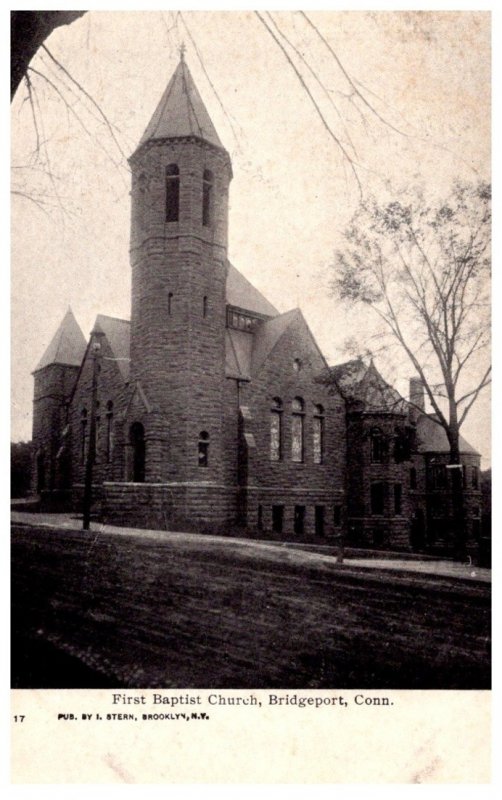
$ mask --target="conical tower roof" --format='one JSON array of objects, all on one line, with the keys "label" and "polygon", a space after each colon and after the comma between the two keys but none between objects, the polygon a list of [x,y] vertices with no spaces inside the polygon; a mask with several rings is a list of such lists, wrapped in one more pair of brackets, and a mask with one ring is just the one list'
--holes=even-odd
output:
[{"label": "conical tower roof", "polygon": [[75,366],[80,366],[86,349],[86,342],[83,334],[70,307],[68,309],[58,329],[34,371],[36,371],[52,364],[61,364]]},{"label": "conical tower roof", "polygon": [[191,75],[187,65],[182,57],[139,143],[139,147],[150,140],[179,137],[185,137],[196,136],[220,148],[223,147]]}]

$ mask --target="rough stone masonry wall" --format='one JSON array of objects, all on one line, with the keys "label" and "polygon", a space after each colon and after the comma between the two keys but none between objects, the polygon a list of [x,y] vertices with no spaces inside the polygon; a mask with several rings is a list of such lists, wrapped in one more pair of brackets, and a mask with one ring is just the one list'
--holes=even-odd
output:
[{"label": "rough stone masonry wall", "polygon": [[[96,459],[93,471],[93,479],[96,484],[122,476],[116,474],[117,425],[124,408],[124,380],[117,364],[113,359],[114,355],[106,338],[102,336],[100,340],[101,345],[97,386],[97,398],[99,405],[97,413],[99,420],[97,427]],[[83,484],[85,476],[85,461],[89,439],[92,391],[93,359],[88,351],[81,369],[69,409],[69,419],[71,428],[72,480],[73,484]],[[112,433],[112,443],[111,458],[107,461],[106,450],[107,402],[113,402]],[[85,454],[82,445],[82,409],[87,409],[86,439]]]},{"label": "rough stone masonry wall", "polygon": [[[331,536],[342,531],[334,523],[334,506],[341,509],[343,525],[345,501],[345,403],[339,395],[330,392],[316,380],[325,367],[325,363],[313,341],[302,317],[298,316],[290,325],[250,384],[241,388],[241,404],[249,407],[251,419],[245,422],[246,429],[253,434],[256,447],[248,447],[247,519],[250,526],[258,526],[258,507],[262,505],[260,522],[265,530],[270,531],[272,527],[272,505],[284,505],[283,532],[293,537],[294,506],[305,506],[305,525],[303,538],[312,538],[315,533],[315,506],[324,506],[324,536]],[[305,404],[304,429],[304,463],[293,463],[291,454],[292,402],[295,397],[301,397]],[[282,423],[282,461],[270,461],[270,426],[272,401],[275,396],[281,398],[283,404]],[[323,464],[315,464],[313,456],[313,433],[314,407],[320,403],[325,409]],[[294,366],[295,358],[301,362],[301,369],[297,372]]]},{"label": "rough stone masonry wall", "polygon": [[[415,507],[423,509],[425,522],[427,527],[432,525],[440,532],[443,526],[446,532],[449,522],[453,517],[453,510],[451,490],[451,472],[446,469],[446,476],[447,484],[445,488],[436,489],[432,487],[428,474],[428,464],[436,466],[442,464],[446,466],[449,462],[449,453],[430,453],[416,454],[415,461],[415,467],[417,471],[417,490],[414,494]],[[478,535],[481,516],[480,456],[474,453],[464,453],[459,456],[465,471],[463,489],[463,497],[465,518],[467,522],[467,534],[468,544],[473,544]],[[472,484],[472,467],[478,468],[478,486],[477,490]]]},{"label": "rough stone masonry wall", "polygon": [[37,462],[38,455],[43,452],[47,490],[52,490],[64,487],[58,485],[60,476],[57,468],[56,457],[61,445],[63,431],[66,424],[66,404],[75,382],[78,367],[68,365],[52,364],[34,373],[33,438],[33,447],[34,457],[32,477],[32,487],[36,491],[38,481]]},{"label": "rough stone masonry wall", "polygon": [[103,516],[108,522],[136,527],[176,531],[191,531],[225,533],[231,525],[232,514],[235,503],[234,493],[231,487],[191,483],[182,484],[170,483],[161,484],[119,483],[106,482],[103,486],[102,505]]},{"label": "rough stone masonry wall", "polygon": [[[228,156],[218,149],[193,139],[154,142],[139,151],[132,160],[133,169],[131,257],[132,277],[131,378],[140,379],[151,405],[164,416],[168,430],[163,474],[159,478],[164,481],[211,481],[218,484],[222,481],[222,395],[224,388],[225,304],[228,189],[230,170]],[[165,167],[176,162],[180,172],[180,213],[178,222],[165,222]],[[210,169],[214,177],[211,226],[202,225],[202,177],[205,169]],[[205,469],[198,465],[198,439],[202,430],[209,434],[209,464]]]},{"label": "rough stone masonry wall", "polygon": [[[410,469],[414,464],[411,460],[396,462],[393,445],[396,428],[403,427],[407,422],[405,417],[388,413],[382,414],[347,413],[347,446],[348,450],[347,475],[348,509],[349,516],[348,537],[351,544],[367,546],[388,546],[403,549],[410,549],[410,520],[414,504],[410,495],[409,481]],[[387,442],[387,451],[381,464],[372,462],[371,453],[371,430],[378,427]],[[371,507],[371,486],[375,483],[382,483],[384,490],[384,514],[373,515]],[[401,513],[395,513],[394,487],[397,483],[401,486]]]}]

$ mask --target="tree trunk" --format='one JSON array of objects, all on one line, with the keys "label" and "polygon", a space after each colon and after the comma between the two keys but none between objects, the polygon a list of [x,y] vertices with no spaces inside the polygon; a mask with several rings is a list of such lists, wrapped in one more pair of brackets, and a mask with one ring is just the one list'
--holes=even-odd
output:
[{"label": "tree trunk", "polygon": [[55,29],[63,25],[67,25],[84,15],[87,11],[11,11],[11,101],[27,69],[29,64],[38,49]]},{"label": "tree trunk", "polygon": [[450,462],[451,490],[453,517],[454,550],[455,558],[459,560],[466,560],[466,524],[464,498],[463,469],[460,463],[459,434],[459,428],[456,416],[456,408],[452,411],[450,408],[450,422],[449,429],[447,433],[450,446]]}]

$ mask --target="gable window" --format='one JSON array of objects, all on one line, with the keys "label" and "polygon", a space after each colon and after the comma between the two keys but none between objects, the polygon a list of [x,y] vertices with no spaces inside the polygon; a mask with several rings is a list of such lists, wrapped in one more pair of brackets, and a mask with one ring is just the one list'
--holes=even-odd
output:
[{"label": "gable window", "polygon": [[180,186],[179,169],[176,164],[171,164],[166,167],[166,222],[174,222],[179,220],[179,194]]},{"label": "gable window", "polygon": [[198,465],[201,467],[208,467],[209,459],[209,434],[205,431],[201,431],[199,435],[198,450]]},{"label": "gable window", "polygon": [[322,464],[324,455],[324,407],[321,405],[316,405],[315,408],[313,422],[313,459],[315,464]]},{"label": "gable window", "polygon": [[370,455],[372,463],[383,463],[385,455],[385,440],[382,431],[378,428],[374,428],[371,433],[370,445],[371,449]]},{"label": "gable window", "polygon": [[212,207],[211,209],[212,199],[213,175],[210,170],[205,170],[203,174],[203,193],[202,216],[202,222],[203,226],[207,226],[211,225]]},{"label": "gable window", "polygon": [[370,497],[371,503],[371,515],[384,515],[384,484],[380,482],[371,484],[371,493]]},{"label": "gable window", "polygon": [[108,464],[111,460],[113,445],[113,402],[108,400],[106,408],[106,442],[105,455],[106,461]]},{"label": "gable window", "polygon": [[282,457],[282,400],[278,397],[274,397],[273,400],[270,415],[270,461],[280,461]]},{"label": "gable window", "polygon": [[295,397],[292,403],[292,434],[291,445],[292,449],[291,453],[293,462],[300,463],[304,461],[304,403],[303,399],[299,397]]}]

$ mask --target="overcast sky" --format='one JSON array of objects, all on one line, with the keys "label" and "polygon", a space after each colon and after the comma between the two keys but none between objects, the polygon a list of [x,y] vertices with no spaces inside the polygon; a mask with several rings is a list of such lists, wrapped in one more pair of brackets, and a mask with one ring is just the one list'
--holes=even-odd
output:
[{"label": "overcast sky", "polygon": [[[334,250],[359,198],[357,182],[276,44],[252,12],[183,12],[211,82],[211,86],[181,20],[166,12],[89,12],[81,20],[55,32],[47,42],[49,49],[107,114],[124,155],[128,156],[137,144],[178,61],[178,46],[184,38],[187,62],[215,126],[233,161],[234,178],[230,190],[229,258],[282,312],[299,305],[330,364],[347,359],[343,344],[349,334],[373,330],[357,313],[344,311],[329,294],[327,284]],[[315,68],[337,109],[307,73],[321,111],[346,148],[354,147],[363,192],[387,197],[416,186],[431,194],[445,193],[455,178],[489,177],[490,141],[490,20],[487,12],[311,12],[312,17],[366,97],[399,134],[354,103],[350,87],[328,51],[300,16],[289,11],[274,15],[275,20]],[[31,438],[32,371],[70,304],[86,337],[97,313],[130,318],[129,219],[129,170],[100,115],[73,85],[73,95],[61,83],[72,86],[43,55],[32,61],[73,103],[70,111],[47,82],[33,74],[40,157],[35,156],[37,138],[25,87],[21,87],[12,106],[14,185],[33,198],[14,197],[12,209],[12,440]],[[488,395],[481,398],[462,432],[484,455],[483,466],[490,464]],[[385,376],[392,378],[396,371],[393,353],[376,362]],[[404,393],[411,369],[403,364],[397,388]],[[47,217],[33,201],[39,195],[52,206]]]}]

